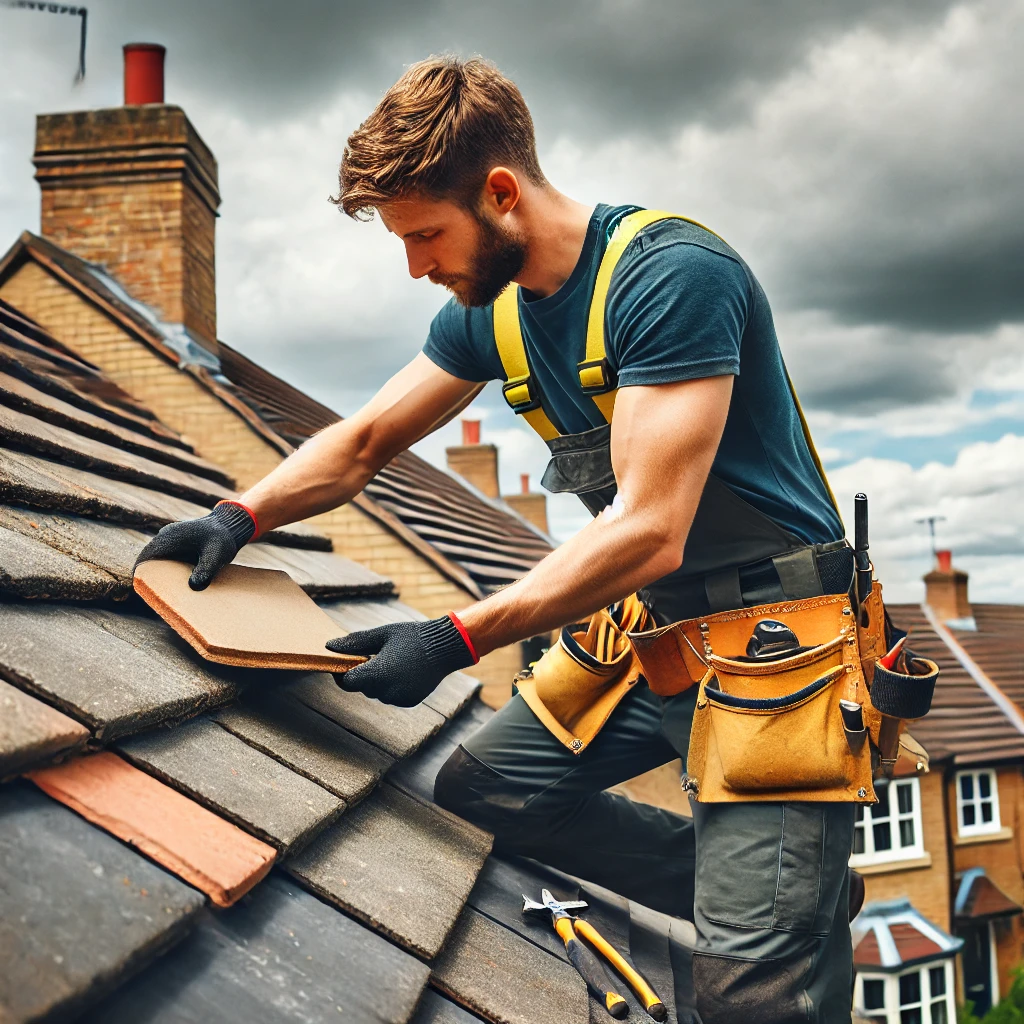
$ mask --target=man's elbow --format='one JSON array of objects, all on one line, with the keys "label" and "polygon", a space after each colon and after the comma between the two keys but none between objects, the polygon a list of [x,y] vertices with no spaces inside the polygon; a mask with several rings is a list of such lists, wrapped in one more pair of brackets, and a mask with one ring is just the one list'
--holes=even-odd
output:
[{"label": "man's elbow", "polygon": [[676,532],[657,529],[647,541],[644,548],[649,552],[648,567],[652,582],[679,569],[683,561],[685,537],[681,536]]}]

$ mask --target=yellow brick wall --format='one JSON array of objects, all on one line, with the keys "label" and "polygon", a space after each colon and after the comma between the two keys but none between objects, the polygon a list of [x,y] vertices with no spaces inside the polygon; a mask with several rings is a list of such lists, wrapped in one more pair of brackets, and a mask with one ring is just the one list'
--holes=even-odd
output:
[{"label": "yellow brick wall", "polygon": [[941,772],[933,772],[920,777],[920,789],[924,848],[931,856],[931,866],[907,870],[895,870],[877,874],[865,874],[866,901],[883,900],[906,896],[918,911],[948,933],[951,927],[950,886],[943,780]]},{"label": "yellow brick wall", "polygon": [[[68,346],[93,363],[187,439],[203,457],[227,469],[243,491],[266,475],[282,460],[280,454],[199,383],[122,330],[104,314],[80,298],[36,264],[28,262],[0,287],[0,294]],[[345,506],[310,520],[332,538],[336,551],[392,579],[403,601],[432,618],[471,603],[473,597],[370,517],[353,506]],[[522,666],[519,644],[487,654],[471,672],[484,683],[484,699],[496,708],[511,695],[511,680]]]}]

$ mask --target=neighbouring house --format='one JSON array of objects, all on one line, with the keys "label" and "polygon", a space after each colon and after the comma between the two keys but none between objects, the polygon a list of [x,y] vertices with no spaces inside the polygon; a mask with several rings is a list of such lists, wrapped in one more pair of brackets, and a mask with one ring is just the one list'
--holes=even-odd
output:
[{"label": "neighbouring house", "polygon": [[[416,708],[394,708],[341,690],[327,674],[234,669],[203,660],[134,595],[134,557],[162,524],[201,513],[235,491],[235,482],[135,397],[8,302],[0,304],[0,1021],[82,1021],[95,1024],[373,1021],[382,1024],[587,1024],[599,1014],[549,922],[523,918],[522,896],[549,887],[561,898],[588,900],[591,918],[645,973],[678,1020],[689,1021],[692,927],[533,862],[508,862],[491,854],[492,837],[432,803],[433,777],[456,745],[494,713],[478,697],[480,682],[455,672]],[[327,534],[303,524],[267,534],[240,552],[238,562],[288,572],[344,632],[423,615],[398,601],[392,580],[333,552]]]},{"label": "neighbouring house", "polygon": [[[44,115],[38,117],[34,161],[41,192],[41,236],[25,232],[0,261],[0,295],[146,406],[193,445],[196,453],[230,473],[242,490],[254,484],[310,435],[339,419],[337,414],[267,371],[216,336],[215,223],[219,201],[217,161],[180,108],[164,103],[162,73],[157,67],[150,94],[132,96],[119,108]],[[397,457],[350,504],[314,518],[314,525],[332,539],[338,551],[393,579],[403,601],[432,618],[478,599],[522,576],[553,547],[535,496],[524,514],[500,500],[494,446],[482,445],[461,463],[467,467],[475,454],[492,459],[491,474],[470,473],[466,481],[408,452]],[[509,697],[514,674],[536,657],[546,638],[489,653],[472,672],[484,682],[484,699],[496,707]]]},{"label": "neighbouring house", "polygon": [[1024,961],[1024,836],[1021,825],[1024,800],[1024,605],[970,604],[967,574],[953,567],[949,551],[939,551],[935,568],[926,575],[924,604],[888,606],[896,625],[910,630],[912,649],[940,664],[941,672],[930,714],[911,729],[930,755],[930,772],[920,773],[908,761],[893,781],[876,787],[880,802],[859,812],[852,865],[865,877],[867,904],[855,926],[857,978],[855,1004],[866,1018],[893,1024],[909,1021],[942,1024],[953,1020],[953,1001],[971,1000],[979,1017],[1006,993],[1013,969]]}]

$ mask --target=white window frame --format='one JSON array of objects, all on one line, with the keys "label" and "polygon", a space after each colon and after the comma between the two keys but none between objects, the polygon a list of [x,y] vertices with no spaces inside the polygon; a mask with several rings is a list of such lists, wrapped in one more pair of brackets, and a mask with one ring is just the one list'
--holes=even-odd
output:
[{"label": "white window frame", "polygon": [[[901,1009],[921,1008],[923,1024],[938,1024],[932,1020],[932,1003],[945,999],[947,1024],[956,1024],[956,1014],[954,997],[953,958],[948,958],[943,961],[933,961],[896,974],[858,973],[855,986],[854,1005],[857,1014],[868,1021],[880,1019],[889,1024],[901,1024]],[[920,983],[922,999],[920,1004],[910,1004],[900,1007],[899,978],[916,973],[922,975]],[[867,979],[883,981],[885,1006],[883,1010],[864,1008],[864,983]],[[930,970],[942,966],[946,983],[944,995],[932,1000]]]},{"label": "white window frame", "polygon": [[[875,820],[872,815],[878,805],[863,805],[863,818],[856,824],[855,829],[863,829],[865,849],[863,853],[851,855],[849,862],[851,867],[889,863],[921,858],[925,855],[920,785],[918,777],[900,778],[890,781],[882,780],[875,783],[876,789],[884,785],[889,788],[889,819]],[[875,851],[873,826],[888,820],[892,844],[889,850]],[[899,824],[900,820],[912,820],[914,828],[915,842],[907,847],[899,846],[900,836]],[[913,806],[910,814],[900,814],[898,807],[898,788],[907,788],[912,792]]]},{"label": "white window frame", "polygon": [[[999,833],[1002,829],[999,802],[998,775],[995,769],[979,769],[958,772],[954,778],[956,797],[958,835],[962,837],[985,835]],[[979,778],[986,775],[990,778],[993,820],[986,823],[981,821],[981,802]],[[963,799],[961,788],[961,780],[968,776],[972,778],[972,797],[969,801]],[[969,804],[975,809],[975,824],[965,825],[963,819],[963,808]]]}]

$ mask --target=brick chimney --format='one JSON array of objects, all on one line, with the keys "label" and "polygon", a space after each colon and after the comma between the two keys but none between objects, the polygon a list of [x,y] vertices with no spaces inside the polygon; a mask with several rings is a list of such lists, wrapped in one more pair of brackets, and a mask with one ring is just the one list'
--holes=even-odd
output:
[{"label": "brick chimney", "polygon": [[546,501],[546,495],[542,492],[530,492],[530,474],[521,474],[521,493],[505,496],[503,500],[521,516],[546,534],[548,533],[548,525]]},{"label": "brick chimney", "polygon": [[938,550],[936,554],[936,567],[923,577],[926,588],[925,601],[940,621],[950,624],[965,624],[963,628],[973,628],[973,612],[968,599],[968,573],[952,567],[950,550]]},{"label": "brick chimney", "polygon": [[449,470],[461,476],[489,498],[499,498],[498,467],[498,455],[496,445],[480,443],[480,420],[462,420],[462,445],[446,448],[447,463]]},{"label": "brick chimney", "polygon": [[217,349],[214,249],[215,218],[219,202],[217,162],[180,107],[163,103],[163,47],[153,44],[125,45],[125,103],[123,107],[37,116],[34,162],[42,194],[41,232],[47,238],[88,261],[100,264],[136,299],[152,307],[164,322],[183,325],[198,342],[215,354]]}]

